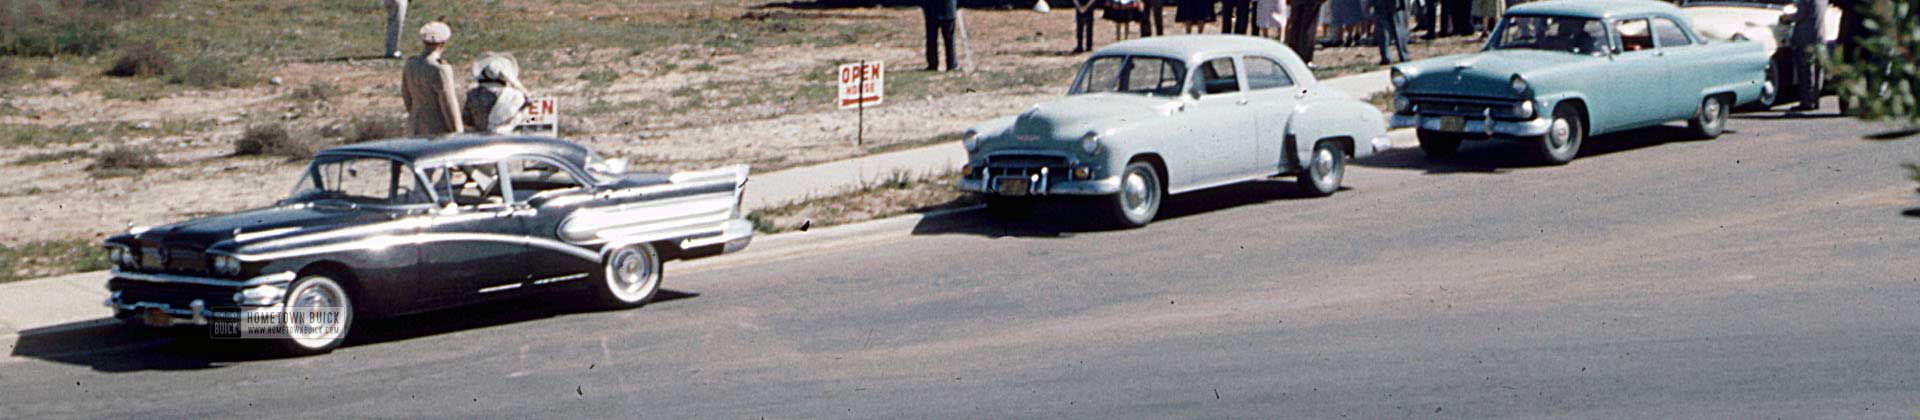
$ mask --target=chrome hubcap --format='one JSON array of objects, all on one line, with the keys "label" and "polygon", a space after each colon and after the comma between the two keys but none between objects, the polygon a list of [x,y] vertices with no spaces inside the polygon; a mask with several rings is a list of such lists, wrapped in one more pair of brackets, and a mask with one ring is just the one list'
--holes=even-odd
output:
[{"label": "chrome hubcap", "polygon": [[1564,118],[1557,118],[1553,121],[1548,139],[1552,148],[1557,150],[1566,148],[1570,142],[1571,132],[1571,122]]},{"label": "chrome hubcap", "polygon": [[1702,119],[1706,126],[1711,127],[1715,127],[1720,123],[1721,103],[1716,99],[1708,99],[1703,107],[1702,114]]},{"label": "chrome hubcap", "polygon": [[1313,160],[1312,167],[1314,181],[1324,188],[1331,188],[1337,181],[1337,166],[1335,162],[1336,158],[1331,150],[1325,149],[1319,149],[1315,155]]},{"label": "chrome hubcap", "polygon": [[320,348],[341,338],[345,332],[343,328],[350,308],[346,307],[344,293],[333,284],[315,281],[304,284],[294,292],[284,317],[288,335],[299,345],[310,348]]},{"label": "chrome hubcap", "polygon": [[1143,216],[1149,209],[1152,194],[1154,189],[1153,182],[1147,175],[1139,171],[1134,171],[1127,174],[1123,187],[1123,196],[1124,204],[1128,213],[1136,217]]},{"label": "chrome hubcap", "polygon": [[607,273],[609,289],[621,300],[631,302],[645,297],[650,290],[657,282],[657,277],[654,272],[651,255],[633,247],[627,247],[615,252]]}]

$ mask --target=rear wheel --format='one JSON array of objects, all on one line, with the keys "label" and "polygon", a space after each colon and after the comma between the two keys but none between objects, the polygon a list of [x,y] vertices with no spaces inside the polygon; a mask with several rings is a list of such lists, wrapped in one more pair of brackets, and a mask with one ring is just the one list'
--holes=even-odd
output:
[{"label": "rear wheel", "polygon": [[292,283],[286,298],[285,312],[279,315],[288,338],[280,343],[283,350],[295,354],[315,354],[329,352],[343,343],[352,325],[354,314],[353,304],[346,290],[338,281],[323,275],[307,275]]},{"label": "rear wheel", "polygon": [[1556,106],[1547,134],[1537,139],[1535,147],[1535,153],[1538,159],[1544,163],[1552,165],[1564,165],[1576,157],[1584,140],[1585,133],[1584,122],[1577,108],[1573,106]]},{"label": "rear wheel", "polygon": [[1439,159],[1451,157],[1456,154],[1462,139],[1457,135],[1424,130],[1418,130],[1417,135],[1421,149],[1428,158]]},{"label": "rear wheel", "polygon": [[1107,203],[1113,222],[1121,227],[1132,228],[1146,225],[1155,218],[1162,202],[1165,190],[1161,184],[1159,174],[1153,165],[1147,162],[1137,161],[1129,164],[1121,176],[1121,192],[1107,197]]},{"label": "rear wheel", "polygon": [[1335,143],[1328,141],[1317,144],[1310,160],[1300,175],[1296,177],[1296,184],[1310,196],[1323,197],[1331,195],[1339,189],[1344,175],[1345,155],[1344,151]]},{"label": "rear wheel", "polygon": [[652,299],[659,289],[662,282],[662,261],[656,249],[649,244],[642,243],[624,246],[613,250],[605,257],[602,277],[603,286],[593,288],[598,301],[605,307],[616,308],[629,308],[643,306]]},{"label": "rear wheel", "polygon": [[1724,96],[1717,95],[1704,98],[1696,112],[1696,116],[1689,121],[1689,127],[1693,130],[1695,135],[1701,138],[1710,139],[1717,138],[1724,130],[1728,115],[1728,105]]}]

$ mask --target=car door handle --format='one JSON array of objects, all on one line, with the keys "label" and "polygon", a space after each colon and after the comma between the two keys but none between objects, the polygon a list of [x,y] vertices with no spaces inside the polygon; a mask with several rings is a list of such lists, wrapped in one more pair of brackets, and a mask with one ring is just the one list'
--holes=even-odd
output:
[{"label": "car door handle", "polygon": [[1299,99],[1303,98],[1309,94],[1307,90],[1303,88],[1298,91],[1294,94],[1295,99]]},{"label": "car door handle", "polygon": [[1236,104],[1242,106],[1246,105],[1250,102],[1248,101],[1250,100],[1243,98],[1236,100]]}]

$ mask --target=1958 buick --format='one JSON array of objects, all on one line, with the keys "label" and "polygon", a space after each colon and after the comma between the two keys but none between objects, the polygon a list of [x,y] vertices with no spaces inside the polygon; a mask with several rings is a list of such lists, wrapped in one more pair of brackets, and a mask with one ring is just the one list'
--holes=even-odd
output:
[{"label": "1958 buick", "polygon": [[1067,97],[1038,105],[1019,115],[988,121],[964,132],[963,143],[970,155],[959,188],[985,194],[990,211],[1003,218],[1025,213],[1039,195],[1096,196],[1114,223],[1127,227],[1143,226],[1155,218],[1163,196],[1278,175],[1297,175],[1296,182],[1310,195],[1327,196],[1339,189],[1347,157],[1363,157],[1390,147],[1380,111],[1333,88],[1321,85],[1292,51],[1272,40],[1243,36],[1191,35],[1158,37],[1115,43],[1094,53],[1082,67]]},{"label": "1958 buick", "polygon": [[327,149],[314,157],[288,198],[275,206],[148,228],[137,228],[104,241],[114,266],[106,304],[128,323],[160,327],[180,325],[211,326],[215,336],[251,332],[261,324],[291,352],[325,352],[342,344],[356,319],[412,313],[573,285],[609,307],[643,306],[659,291],[663,260],[708,256],[743,249],[752,238],[751,224],[741,218],[740,204],[748,167],[670,174],[626,174],[624,160],[606,160],[578,144],[547,138],[455,137],[382,141]]},{"label": "1958 buick", "polygon": [[1577,155],[1584,138],[1686,119],[1699,137],[1714,138],[1724,130],[1730,108],[1760,100],[1769,56],[1763,44],[1746,41],[1725,42],[1708,40],[1696,34],[1676,6],[1652,0],[1553,0],[1523,4],[1509,9],[1482,52],[1408,62],[1392,68],[1391,80],[1396,89],[1394,127],[1416,127],[1422,150],[1431,158],[1453,155],[1462,140],[1513,139],[1530,144],[1544,163],[1565,164]]}]

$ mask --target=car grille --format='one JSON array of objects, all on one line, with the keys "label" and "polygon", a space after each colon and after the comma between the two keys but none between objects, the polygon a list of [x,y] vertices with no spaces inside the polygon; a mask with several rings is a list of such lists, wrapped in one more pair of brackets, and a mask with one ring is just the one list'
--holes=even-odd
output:
[{"label": "car grille", "polygon": [[1490,115],[1496,117],[1512,117],[1511,110],[1516,101],[1505,99],[1466,97],[1450,97],[1417,95],[1410,98],[1418,113],[1424,115],[1483,117]]},{"label": "car grille", "polygon": [[165,304],[173,308],[187,309],[193,300],[201,300],[209,307],[214,307],[234,304],[232,297],[237,289],[212,286],[185,284],[157,284],[127,280],[113,280],[108,288],[120,292],[119,300],[122,304],[145,303]]},{"label": "car grille", "polygon": [[1006,176],[1016,176],[1025,177],[1041,173],[1041,169],[1045,168],[1051,174],[1062,176],[1069,173],[1071,166],[1065,158],[1053,156],[1021,155],[1003,155],[991,157],[981,170],[984,176],[990,178]]},{"label": "car grille", "polygon": [[180,246],[166,246],[152,242],[144,242],[129,250],[137,257],[139,271],[152,273],[202,275],[210,273],[210,258],[203,250]]}]

